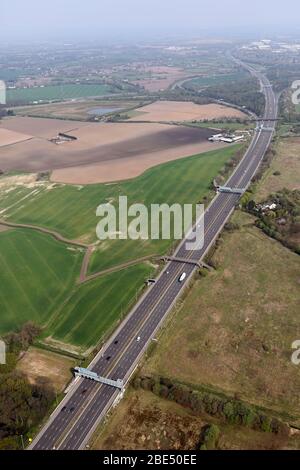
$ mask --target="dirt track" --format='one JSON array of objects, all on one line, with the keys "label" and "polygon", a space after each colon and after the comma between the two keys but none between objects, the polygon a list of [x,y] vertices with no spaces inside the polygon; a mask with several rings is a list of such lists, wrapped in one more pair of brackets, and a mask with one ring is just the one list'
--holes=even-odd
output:
[{"label": "dirt track", "polygon": [[79,247],[86,248],[90,246],[88,245],[76,240],[71,240],[64,237],[59,233],[53,230],[48,229],[41,227],[29,224],[24,224],[9,222],[5,220],[0,220],[0,226],[14,228],[23,228],[30,229],[44,233],[52,236],[57,240],[64,243],[74,245]]}]

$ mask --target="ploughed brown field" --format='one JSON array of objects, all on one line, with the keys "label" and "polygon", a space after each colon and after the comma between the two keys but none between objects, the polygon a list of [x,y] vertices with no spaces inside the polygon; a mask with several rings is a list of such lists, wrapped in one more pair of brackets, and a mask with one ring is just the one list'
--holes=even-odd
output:
[{"label": "ploughed brown field", "polygon": [[176,67],[160,66],[151,66],[143,68],[145,72],[149,72],[153,75],[151,77],[140,80],[134,81],[132,82],[143,87],[148,91],[155,92],[166,89],[172,85],[173,83],[186,77],[189,75],[187,72],[182,69]]},{"label": "ploughed brown field", "polygon": [[137,116],[132,117],[131,120],[138,121],[150,121],[154,122],[165,121],[183,121],[211,119],[232,118],[247,118],[246,114],[234,108],[219,104],[212,104],[201,105],[190,102],[164,101],[158,101],[139,108]]},{"label": "ploughed brown field", "polygon": [[[210,144],[207,139],[213,131],[207,129],[152,123],[88,123],[63,121],[52,119],[28,118],[17,117],[3,120],[2,127],[22,134],[31,135],[32,139],[0,148],[0,169],[4,171],[16,171],[37,172],[51,170],[53,181],[77,184],[83,184],[121,180],[136,176],[152,166],[168,161],[219,148],[221,144]],[[78,140],[57,145],[49,141],[50,137],[55,137],[59,132],[67,133],[78,138]]]},{"label": "ploughed brown field", "polygon": [[4,129],[0,128],[0,147],[2,147],[24,141],[32,138],[32,137],[22,133],[16,132],[6,129]]}]

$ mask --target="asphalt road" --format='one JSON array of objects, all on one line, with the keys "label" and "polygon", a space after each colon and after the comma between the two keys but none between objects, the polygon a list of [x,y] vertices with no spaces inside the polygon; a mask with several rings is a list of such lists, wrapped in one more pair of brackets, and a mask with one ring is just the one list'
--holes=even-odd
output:
[{"label": "asphalt road", "polygon": [[[89,368],[101,375],[111,379],[122,379],[127,382],[138,363],[142,355],[153,338],[167,314],[177,301],[195,270],[197,266],[172,261],[168,263],[158,278],[156,283],[150,287],[90,365]],[[83,379],[79,379],[52,415],[35,439],[30,448],[35,450],[44,449],[83,449],[97,426],[111,407],[120,397],[120,392],[112,387]],[[277,117],[277,104],[275,96],[267,78],[247,66],[248,69],[260,79],[266,98],[266,105],[263,126],[269,130],[257,130],[249,148],[239,165],[229,179],[227,185],[233,187],[246,188],[254,175],[270,143],[275,125],[274,121],[268,121]],[[204,215],[205,230],[203,248],[192,251],[187,250],[185,239],[179,246],[174,256],[187,259],[198,260],[202,259],[222,229],[236,205],[240,196],[235,194],[219,193],[213,200]],[[187,278],[182,284],[178,280],[183,272],[187,272]],[[138,342],[137,336],[141,338]]]}]

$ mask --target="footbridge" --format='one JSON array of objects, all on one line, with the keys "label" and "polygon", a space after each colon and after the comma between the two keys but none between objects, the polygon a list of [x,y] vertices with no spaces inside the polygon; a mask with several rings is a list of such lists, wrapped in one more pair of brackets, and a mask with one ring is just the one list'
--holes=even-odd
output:
[{"label": "footbridge", "polygon": [[241,195],[245,192],[245,188],[234,188],[223,186],[216,186],[216,188],[217,192],[222,193],[238,194]]},{"label": "footbridge", "polygon": [[113,380],[105,378],[100,376],[96,373],[91,371],[88,369],[79,367],[75,367],[74,369],[74,373],[76,377],[79,377],[84,378],[98,382],[107,385],[123,390],[124,386],[123,380],[117,379],[119,380]]},{"label": "footbridge", "polygon": [[211,267],[205,263],[201,261],[201,262],[197,260],[183,258],[179,257],[171,256],[165,256],[161,259],[166,262],[171,261],[180,263],[193,265],[198,267],[199,268],[203,268],[203,267],[209,270],[211,270]]}]

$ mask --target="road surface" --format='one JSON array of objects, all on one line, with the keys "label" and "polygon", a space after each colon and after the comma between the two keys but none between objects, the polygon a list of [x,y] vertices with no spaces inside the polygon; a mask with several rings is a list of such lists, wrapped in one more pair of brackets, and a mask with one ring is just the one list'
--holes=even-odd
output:
[{"label": "road surface", "polygon": [[[166,316],[178,299],[197,267],[191,264],[186,264],[170,261],[157,279],[155,284],[151,286],[89,366],[90,369],[105,377],[116,380],[121,378],[126,384],[135,369],[142,355],[153,338]],[[120,396],[120,391],[112,387],[83,379],[79,379],[71,389],[32,443],[30,448],[35,450],[44,449],[83,449],[97,426],[114,403]],[[266,105],[264,119],[262,123],[265,129],[258,128],[248,149],[242,160],[228,181],[226,186],[244,188],[249,185],[270,144],[276,122],[268,120],[276,118],[277,114],[277,102],[271,86],[267,78],[250,67],[246,66],[250,72],[257,76],[261,82],[266,98]],[[201,261],[218,235],[238,202],[240,196],[236,194],[218,193],[206,210],[204,216],[205,228],[203,248],[189,252],[186,247],[186,239],[182,242],[173,256]],[[182,284],[177,280],[184,271],[188,276]],[[141,341],[136,341],[139,336]]]}]

